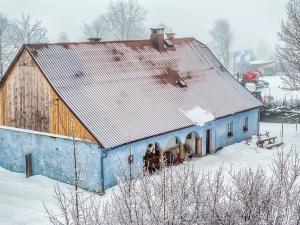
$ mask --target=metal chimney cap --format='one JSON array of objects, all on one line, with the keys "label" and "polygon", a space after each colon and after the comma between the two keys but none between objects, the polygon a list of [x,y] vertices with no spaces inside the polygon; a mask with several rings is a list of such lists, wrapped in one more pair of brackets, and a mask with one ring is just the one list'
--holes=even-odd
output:
[{"label": "metal chimney cap", "polygon": [[151,32],[154,33],[164,33],[165,28],[163,27],[157,27],[155,28],[150,28]]},{"label": "metal chimney cap", "polygon": [[101,40],[101,38],[99,37],[92,37],[87,39],[89,40],[87,41],[92,42],[100,42]]}]

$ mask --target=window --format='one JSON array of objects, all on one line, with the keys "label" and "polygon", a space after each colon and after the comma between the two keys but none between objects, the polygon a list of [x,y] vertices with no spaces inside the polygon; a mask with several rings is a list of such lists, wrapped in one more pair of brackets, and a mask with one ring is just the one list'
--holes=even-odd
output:
[{"label": "window", "polygon": [[233,135],[233,122],[232,121],[228,123],[228,137],[232,137]]},{"label": "window", "polygon": [[243,130],[244,132],[248,131],[248,117],[245,117],[243,123]]}]

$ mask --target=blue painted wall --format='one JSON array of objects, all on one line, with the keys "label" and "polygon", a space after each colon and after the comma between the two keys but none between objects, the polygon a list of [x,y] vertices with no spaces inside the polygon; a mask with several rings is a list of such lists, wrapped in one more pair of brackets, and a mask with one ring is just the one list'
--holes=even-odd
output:
[{"label": "blue painted wall", "polygon": [[[177,137],[181,143],[185,142],[187,136],[190,132],[194,132],[202,138],[202,156],[206,155],[206,130],[211,128],[211,149],[214,153],[218,148],[233,144],[249,138],[254,134],[259,133],[258,113],[258,109],[257,109],[233,115],[210,122],[201,127],[195,126],[135,142],[130,145],[125,145],[112,149],[99,151],[98,145],[77,140],[76,147],[78,157],[79,165],[84,165],[85,169],[81,185],[84,189],[91,189],[95,191],[101,190],[102,172],[104,176],[104,187],[109,188],[116,184],[116,178],[119,173],[119,165],[128,170],[128,157],[131,151],[134,158],[133,169],[137,168],[142,165],[145,152],[149,143],[158,142],[163,150],[170,138]],[[0,166],[9,170],[23,173],[25,170],[25,154],[32,153],[34,175],[43,175],[64,182],[71,183],[64,175],[65,172],[72,180],[73,170],[73,140],[64,137],[37,132],[33,132],[19,129],[0,127]],[[233,121],[233,136],[229,138],[227,135],[227,123]],[[243,132],[243,120],[247,115],[249,123],[249,128],[247,132]],[[101,157],[103,157],[103,172],[101,165]]]},{"label": "blue painted wall", "polygon": [[[66,183],[70,183],[74,182],[73,151],[74,142],[70,139],[59,136],[45,134],[43,133],[19,129],[0,127],[0,166],[11,171],[25,173],[25,155],[31,153],[32,155],[32,159],[33,175],[43,175]],[[88,189],[99,190],[101,181],[100,175],[101,167],[101,152],[98,148],[98,145],[77,140],[75,142],[78,161],[78,168],[84,168],[84,172],[81,178],[81,187]]]},{"label": "blue painted wall", "polygon": [[[210,122],[205,125],[200,127],[196,126],[165,134],[151,138],[149,138],[133,143],[130,146],[126,145],[117,148],[111,149],[107,152],[107,156],[104,160],[104,172],[105,188],[113,187],[116,183],[116,178],[119,173],[118,166],[121,164],[124,168],[128,168],[128,155],[131,153],[134,157],[134,162],[133,169],[139,167],[143,162],[143,157],[146,151],[148,144],[158,142],[163,149],[171,137],[178,137],[182,143],[184,143],[187,135],[194,130],[198,136],[202,137],[202,156],[206,156],[206,130],[211,128],[211,149],[214,153],[216,149],[240,142],[243,140],[251,138],[253,134],[259,134],[259,109],[253,109],[255,110],[248,111],[223,118]],[[231,120],[233,123],[233,136],[229,138],[227,134],[227,125]],[[248,132],[243,132],[243,119],[248,116]]]}]

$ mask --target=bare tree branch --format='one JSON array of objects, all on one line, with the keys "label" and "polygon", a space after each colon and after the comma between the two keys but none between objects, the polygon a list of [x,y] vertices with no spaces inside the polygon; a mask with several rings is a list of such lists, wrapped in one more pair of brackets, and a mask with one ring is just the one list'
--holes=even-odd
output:
[{"label": "bare tree branch", "polygon": [[227,20],[223,19],[219,20],[217,20],[214,25],[214,27],[210,32],[211,37],[212,35],[213,40],[214,48],[218,57],[219,57],[222,63],[228,68],[230,61],[230,50],[233,40],[233,33],[231,29],[230,25]]},{"label": "bare tree branch", "polygon": [[125,39],[135,39],[139,37],[144,34],[144,26],[143,24],[146,18],[147,12],[136,0],[117,0],[111,2],[108,9],[107,20],[111,30],[114,32],[116,38],[124,40]]},{"label": "bare tree branch", "polygon": [[23,14],[20,19],[15,20],[13,25],[15,41],[17,44],[19,48],[25,43],[37,43],[46,42],[48,41],[47,36],[47,29],[42,26],[42,22],[39,20],[33,20],[31,16],[29,15],[25,15]]},{"label": "bare tree branch", "polygon": [[17,47],[15,43],[13,41],[13,35],[12,24],[10,20],[4,15],[0,13],[0,79],[6,70],[12,59],[16,53]]},{"label": "bare tree branch", "polygon": [[108,31],[108,25],[107,20],[104,15],[100,15],[90,24],[85,23],[81,29],[83,34],[86,38],[103,38],[107,35]]},{"label": "bare tree branch", "polygon": [[284,22],[282,22],[281,31],[278,35],[280,41],[277,48],[277,54],[284,72],[284,76],[282,77],[284,84],[284,88],[288,90],[300,90],[300,0],[289,0],[286,6],[287,20]]}]

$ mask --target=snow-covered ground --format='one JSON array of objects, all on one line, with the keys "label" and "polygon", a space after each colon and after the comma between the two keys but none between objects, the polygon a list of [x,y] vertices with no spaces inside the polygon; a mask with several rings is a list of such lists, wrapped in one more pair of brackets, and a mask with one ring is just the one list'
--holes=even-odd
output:
[{"label": "snow-covered ground", "polygon": [[281,79],[280,76],[265,76],[262,78],[268,82],[269,82],[269,88],[267,88],[263,91],[262,96],[273,96],[274,98],[274,100],[281,100],[285,98],[288,100],[292,99],[290,98],[296,99],[300,99],[300,91],[291,91],[293,92],[282,90],[282,88],[283,84]]},{"label": "snow-covered ground", "polygon": [[[42,176],[36,176],[26,179],[24,174],[14,173],[0,168],[0,225],[46,225],[50,224],[46,216],[43,205],[43,201],[50,208],[55,209],[55,200],[53,197],[53,187],[57,182]],[[259,165],[263,168],[267,169],[272,160],[274,154],[276,150],[269,150],[257,148],[253,141],[248,145],[243,142],[227,147],[215,154],[204,157],[200,159],[195,159],[190,162],[194,165],[196,169],[203,171],[211,170],[212,172],[222,166],[225,171],[232,169],[238,169],[244,167],[255,167]],[[283,140],[285,144],[283,147],[286,152],[293,146],[295,147],[300,154],[300,126],[296,133],[296,126],[292,124],[284,124]],[[261,123],[261,132],[270,131],[270,135],[280,137],[281,124],[277,124]],[[108,190],[106,195],[102,198],[108,198],[112,190]],[[71,186],[64,184],[60,184],[63,188],[67,188]]]},{"label": "snow-covered ground", "polygon": [[[193,162],[195,166],[201,170],[210,170],[214,171],[218,169],[222,166],[225,173],[230,171],[230,169],[238,169],[242,167],[255,167],[259,166],[267,170],[269,169],[269,166],[277,149],[269,150],[256,147],[255,141],[251,141],[249,145],[244,142],[238,143],[227,147],[216,153],[216,154],[201,158],[201,159]],[[300,153],[300,126],[299,124],[296,130],[296,124],[284,124],[283,129],[283,136],[282,141],[285,143],[283,147],[286,152],[293,147]],[[281,131],[281,124],[275,123],[261,123],[261,132],[263,135],[266,131],[270,131],[270,136],[277,136],[277,142],[281,141],[280,133]]]}]

